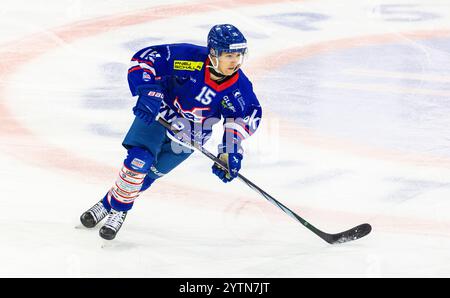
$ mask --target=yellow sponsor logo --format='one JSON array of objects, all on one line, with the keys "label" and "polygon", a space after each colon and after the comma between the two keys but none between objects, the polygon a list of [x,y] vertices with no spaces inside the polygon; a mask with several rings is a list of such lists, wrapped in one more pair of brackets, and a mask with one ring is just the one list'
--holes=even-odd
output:
[{"label": "yellow sponsor logo", "polygon": [[178,60],[174,60],[174,69],[177,70],[186,70],[190,71],[201,70],[203,66],[203,62],[197,61],[192,61]]}]

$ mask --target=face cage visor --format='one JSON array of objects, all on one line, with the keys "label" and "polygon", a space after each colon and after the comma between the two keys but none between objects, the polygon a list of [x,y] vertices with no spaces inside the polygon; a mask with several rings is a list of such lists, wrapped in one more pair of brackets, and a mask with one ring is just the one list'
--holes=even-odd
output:
[{"label": "face cage visor", "polygon": [[[228,62],[231,60],[235,59],[234,55],[227,55],[225,54],[232,53],[239,53],[238,62],[236,65],[235,70],[236,71],[241,67],[244,61],[248,54],[248,49],[246,46],[245,48],[233,49],[220,49],[222,50],[215,49],[211,49],[209,54],[211,63],[211,64],[216,72],[221,73],[218,68],[219,64],[219,62],[223,61],[224,62]],[[217,58],[217,59],[212,59],[212,57]],[[214,63],[214,60],[215,60],[216,63]]]}]

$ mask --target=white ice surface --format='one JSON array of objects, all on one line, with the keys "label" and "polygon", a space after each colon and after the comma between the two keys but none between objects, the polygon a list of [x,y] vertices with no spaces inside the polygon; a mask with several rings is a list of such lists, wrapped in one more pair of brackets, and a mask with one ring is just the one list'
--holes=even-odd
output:
[{"label": "white ice surface", "polygon": [[[406,1],[334,1],[232,1],[223,8],[222,1],[198,1],[188,5],[181,1],[126,1],[54,1],[0,1],[0,183],[1,187],[0,206],[0,277],[348,277],[450,277],[450,170],[447,116],[450,72],[443,67],[450,49],[450,5],[443,1],[420,1],[413,5]],[[81,213],[103,196],[114,180],[125,154],[120,143],[133,118],[131,111],[134,100],[129,93],[126,78],[128,62],[133,52],[147,45],[174,42],[191,42],[203,44],[209,29],[214,23],[234,23],[248,36],[251,54],[243,69],[251,78],[264,110],[264,117],[259,131],[245,143],[246,151],[242,173],[295,212],[326,232],[335,233],[365,222],[372,224],[373,232],[361,240],[332,247],[238,181],[224,185],[210,172],[211,162],[197,153],[139,197],[116,240],[107,242],[98,237],[98,228],[90,230],[81,227],[78,220]],[[219,127],[207,148],[213,151],[221,135]]]}]

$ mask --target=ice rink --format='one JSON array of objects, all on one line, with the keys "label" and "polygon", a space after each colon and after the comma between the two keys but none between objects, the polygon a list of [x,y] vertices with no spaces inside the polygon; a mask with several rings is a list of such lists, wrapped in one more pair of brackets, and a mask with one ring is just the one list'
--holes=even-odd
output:
[{"label": "ice rink", "polygon": [[[450,2],[446,0],[347,0],[343,1],[321,0],[166,1],[0,0],[0,209],[0,277],[450,277]],[[127,72],[130,59],[137,50],[155,44],[185,42],[206,45],[206,35],[213,24],[233,23],[246,35],[250,54],[242,69],[253,82],[255,92],[263,106],[263,118],[258,132],[244,143],[246,152],[241,173],[295,212],[328,233],[337,233],[367,221],[373,228],[371,234],[359,240],[339,245],[329,245],[238,180],[225,185],[211,173],[211,162],[198,152],[139,197],[116,239],[109,242],[98,237],[98,227],[91,230],[81,227],[78,216],[104,196],[115,180],[126,154],[121,142],[133,119],[132,108],[135,102],[128,89]],[[206,147],[214,153],[223,129],[218,125],[211,141]]]}]

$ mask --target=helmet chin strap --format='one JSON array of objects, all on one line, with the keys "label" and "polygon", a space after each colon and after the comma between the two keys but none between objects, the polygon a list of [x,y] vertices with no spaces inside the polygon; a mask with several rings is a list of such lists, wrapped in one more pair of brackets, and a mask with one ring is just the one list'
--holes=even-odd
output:
[{"label": "helmet chin strap", "polygon": [[[213,74],[220,77],[225,77],[226,75],[221,72],[218,67],[219,65],[219,61],[217,57],[213,57],[210,53],[208,56],[210,60],[211,64],[212,65],[207,67],[212,68],[213,72],[214,70]],[[217,59],[215,64],[213,58]]]}]

